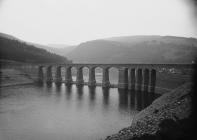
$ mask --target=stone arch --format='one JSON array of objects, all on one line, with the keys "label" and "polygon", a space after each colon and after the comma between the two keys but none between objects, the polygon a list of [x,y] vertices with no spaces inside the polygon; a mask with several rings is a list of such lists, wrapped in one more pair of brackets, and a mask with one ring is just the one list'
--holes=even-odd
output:
[{"label": "stone arch", "polygon": [[95,77],[96,83],[102,83],[103,77],[102,78],[103,74],[103,67],[99,66],[96,66],[94,67],[95,71]]},{"label": "stone arch", "polygon": [[118,80],[119,76],[118,78],[119,72],[119,71],[117,67],[108,67],[109,77],[109,82],[112,84],[118,84]]},{"label": "stone arch", "polygon": [[83,78],[84,82],[88,82],[89,80],[89,67],[87,66],[83,66],[82,68]]},{"label": "stone arch", "polygon": [[66,69],[66,67],[65,66],[61,66],[61,69],[62,81],[65,81]]},{"label": "stone arch", "polygon": [[72,81],[76,81],[77,71],[77,67],[75,66],[70,66],[71,70],[71,73]]}]

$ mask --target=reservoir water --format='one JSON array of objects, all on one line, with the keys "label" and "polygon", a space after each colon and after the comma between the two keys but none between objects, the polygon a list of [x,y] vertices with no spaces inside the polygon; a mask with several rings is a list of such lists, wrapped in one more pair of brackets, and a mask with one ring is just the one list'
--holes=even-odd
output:
[{"label": "reservoir water", "polygon": [[121,129],[130,125],[135,114],[140,110],[147,106],[152,102],[156,95],[151,93],[145,93],[141,91],[135,92],[133,91],[119,90],[115,88],[108,89],[104,89],[101,87],[89,88],[88,86],[78,87],[75,85],[67,86],[64,84],[56,85],[55,83],[45,84],[39,85],[34,85],[18,86],[0,89],[0,140],[98,140],[106,138],[106,136],[116,133]]}]

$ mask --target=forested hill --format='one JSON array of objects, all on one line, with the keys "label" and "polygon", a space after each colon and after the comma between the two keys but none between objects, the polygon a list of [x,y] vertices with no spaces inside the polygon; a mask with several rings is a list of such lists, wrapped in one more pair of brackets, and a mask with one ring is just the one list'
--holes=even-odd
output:
[{"label": "forested hill", "polygon": [[51,53],[43,49],[35,47],[36,46],[27,43],[16,38],[12,38],[8,37],[3,34],[0,34],[0,59],[11,60],[23,62],[34,63],[69,63],[70,61],[65,57],[60,56],[53,53]]},{"label": "forested hill", "polygon": [[197,39],[193,38],[189,38],[172,36],[128,36],[126,37],[118,37],[108,38],[100,40],[94,40],[82,43],[79,45],[72,51],[67,55],[68,58],[73,60],[73,62],[80,63],[190,63],[194,62],[194,61],[197,56]]}]

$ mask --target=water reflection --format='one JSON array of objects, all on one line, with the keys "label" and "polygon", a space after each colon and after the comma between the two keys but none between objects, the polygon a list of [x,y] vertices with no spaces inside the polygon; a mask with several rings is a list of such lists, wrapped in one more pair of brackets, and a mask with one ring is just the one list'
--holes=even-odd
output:
[{"label": "water reflection", "polygon": [[66,93],[65,91],[66,95],[66,99],[68,100],[71,98],[72,90],[72,85],[68,85],[64,86],[66,87]]},{"label": "water reflection", "polygon": [[118,88],[119,100],[119,106],[120,110],[124,109],[125,111],[128,107],[128,91],[127,90],[119,89]]},{"label": "water reflection", "polygon": [[89,104],[91,108],[95,106],[96,92],[95,91],[96,87],[88,87],[89,91]]},{"label": "water reflection", "polygon": [[104,106],[106,106],[107,107],[109,103],[109,88],[102,88],[103,96],[103,102]]},{"label": "water reflection", "polygon": [[51,88],[54,83],[48,82],[46,84],[47,88]]},{"label": "water reflection", "polygon": [[[134,109],[139,111],[145,108],[152,103],[153,100],[159,96],[158,94],[152,93],[147,92],[147,90],[143,90],[143,91],[138,87],[136,91],[134,90],[121,89],[117,89],[118,93],[118,97],[119,111],[121,111],[122,113],[123,110]],[[71,98],[73,93],[73,89],[77,88],[76,89],[77,99],[79,101],[83,100],[84,92],[84,86],[82,85],[77,86],[73,85],[66,85],[59,83],[48,83],[45,85],[46,87],[47,92],[51,93],[55,91],[55,92],[57,96],[61,96],[62,90],[66,89],[65,90],[65,95],[67,100],[71,100],[69,99]],[[98,87],[88,87],[86,91],[86,94],[88,91],[89,99],[89,104],[91,107],[92,109],[95,105],[96,95],[98,94],[102,94],[102,104],[106,107],[108,107],[110,104],[110,88],[102,88],[101,93],[97,93],[96,88]],[[38,86],[43,86],[43,84],[42,84]]]},{"label": "water reflection", "polygon": [[[1,104],[0,123],[0,139],[8,140],[12,138],[16,140],[25,140],[34,138],[35,139],[53,140],[56,139],[60,140],[71,139],[89,140],[105,138],[108,135],[115,133],[130,123],[135,113],[148,105],[157,97],[156,94],[149,93],[142,91],[119,90],[115,88],[92,87],[61,84],[49,83],[44,83],[34,86],[26,86],[22,87],[1,89],[1,92],[5,95],[11,95],[0,99]],[[1,138],[1,134],[3,134],[3,138]]]},{"label": "water reflection", "polygon": [[155,98],[155,94],[153,93],[149,93],[145,91],[139,91],[141,90],[135,92],[136,96],[135,94],[136,98],[135,96],[136,101],[135,99],[136,103],[135,104],[135,109],[137,110],[141,110],[145,108],[152,103],[152,102]]},{"label": "water reflection", "polygon": [[82,100],[83,96],[83,91],[84,89],[83,88],[85,87],[81,86],[77,86],[77,90],[78,98],[79,101]]},{"label": "water reflection", "polygon": [[58,95],[61,91],[62,84],[60,83],[55,83],[56,87],[56,92]]},{"label": "water reflection", "polygon": [[131,91],[128,91],[129,96],[130,98],[129,97],[130,103],[130,105],[132,109],[135,105],[135,91],[133,90],[129,90]]}]

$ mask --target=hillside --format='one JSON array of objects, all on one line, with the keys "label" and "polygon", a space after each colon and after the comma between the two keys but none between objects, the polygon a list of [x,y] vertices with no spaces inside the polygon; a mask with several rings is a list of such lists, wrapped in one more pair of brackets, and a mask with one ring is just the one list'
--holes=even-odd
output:
[{"label": "hillside", "polygon": [[117,37],[109,38],[101,40],[95,40],[82,43],[67,55],[67,57],[75,62],[82,63],[190,63],[194,60],[197,55],[197,39],[191,38],[178,37],[170,36],[130,36],[128,37]]},{"label": "hillside", "polygon": [[60,55],[66,57],[68,53],[69,53],[74,49],[75,49],[76,46],[71,46],[63,44],[53,44],[43,45],[35,43],[30,42],[26,42],[27,44],[35,46],[35,47],[47,50],[48,52],[55,53],[55,54]]},{"label": "hillside", "polygon": [[74,49],[75,49],[76,46],[71,46],[63,44],[47,44],[49,45],[46,45],[50,47],[46,48],[48,51],[53,52],[59,55],[64,56],[65,56],[69,53]]},{"label": "hillside", "polygon": [[34,63],[67,63],[69,62],[67,58],[65,57],[60,56],[53,53],[51,53],[43,49],[35,47],[35,45],[22,41],[16,38],[9,35],[3,34],[1,32],[0,37],[0,59],[11,60],[23,62]]},{"label": "hillside", "polygon": [[14,40],[19,40],[19,39],[11,35],[6,34],[4,33],[0,33],[0,37],[9,39]]}]

